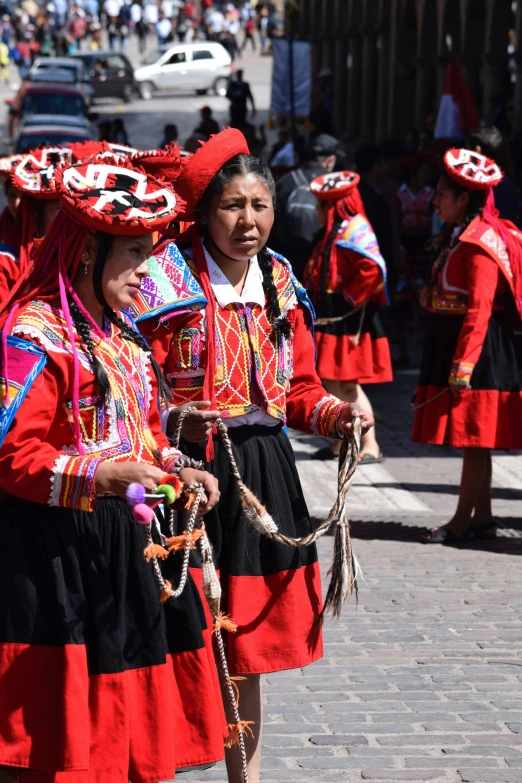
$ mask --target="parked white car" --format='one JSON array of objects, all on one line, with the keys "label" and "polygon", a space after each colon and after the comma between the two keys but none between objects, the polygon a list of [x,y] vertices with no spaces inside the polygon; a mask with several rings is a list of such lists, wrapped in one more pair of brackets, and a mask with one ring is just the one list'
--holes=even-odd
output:
[{"label": "parked white car", "polygon": [[222,45],[216,42],[181,43],[163,48],[147,56],[144,62],[135,69],[134,76],[143,98],[149,100],[156,91],[193,91],[201,95],[212,89],[216,95],[226,96],[229,78],[233,69],[231,57]]}]

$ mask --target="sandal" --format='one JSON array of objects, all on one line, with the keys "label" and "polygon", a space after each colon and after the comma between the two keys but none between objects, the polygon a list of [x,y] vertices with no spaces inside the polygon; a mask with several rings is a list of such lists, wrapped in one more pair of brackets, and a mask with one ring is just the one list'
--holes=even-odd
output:
[{"label": "sandal", "polygon": [[362,453],[359,458],[358,465],[365,465],[378,464],[383,462],[384,458],[383,454],[380,450],[377,457],[368,453]]},{"label": "sandal", "polygon": [[444,526],[433,528],[420,536],[419,542],[423,544],[439,544],[449,546],[455,546],[467,542],[472,541],[474,537],[474,531],[472,525],[459,536],[452,532],[449,528]]},{"label": "sandal", "polygon": [[339,454],[334,454],[331,449],[327,445],[312,454],[311,459],[319,460],[323,461],[336,460],[339,458]]}]

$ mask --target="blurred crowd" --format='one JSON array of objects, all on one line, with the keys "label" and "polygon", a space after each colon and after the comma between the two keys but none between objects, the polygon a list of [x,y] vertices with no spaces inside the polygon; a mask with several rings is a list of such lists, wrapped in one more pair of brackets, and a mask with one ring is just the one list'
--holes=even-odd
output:
[{"label": "blurred crowd", "polygon": [[185,0],[53,0],[49,2],[1,0],[0,5],[0,78],[8,80],[7,68],[12,61],[17,65],[23,78],[36,56],[66,56],[80,49],[99,51],[106,39],[110,49],[126,51],[131,36],[137,37],[140,53],[145,52],[149,43],[154,47],[175,41],[213,40],[221,42],[234,60],[248,46],[256,52],[259,40],[261,54],[269,54],[272,37],[282,33],[282,25],[273,3],[268,0],[224,2]]}]

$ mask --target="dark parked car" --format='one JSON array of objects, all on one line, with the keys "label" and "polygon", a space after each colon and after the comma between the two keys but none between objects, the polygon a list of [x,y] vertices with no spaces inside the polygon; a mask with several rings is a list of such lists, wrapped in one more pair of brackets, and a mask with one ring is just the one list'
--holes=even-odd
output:
[{"label": "dark parked car", "polygon": [[88,75],[89,82],[94,91],[93,99],[111,97],[122,99],[128,103],[140,94],[136,85],[133,68],[125,55],[110,51],[86,52],[81,51],[75,53],[72,57],[82,60]]},{"label": "dark parked car", "polygon": [[13,137],[23,117],[29,114],[46,114],[76,116],[85,117],[87,113],[87,107],[82,93],[78,85],[53,82],[34,82],[28,81],[23,83],[14,97],[6,99],[6,103],[10,106],[9,113],[9,133]]},{"label": "dark parked car", "polygon": [[92,139],[93,135],[92,130],[84,127],[67,124],[61,125],[55,124],[43,125],[31,125],[22,128],[15,144],[14,149],[14,153],[25,153],[33,149],[43,146],[64,146],[70,142],[84,142]]},{"label": "dark parked car", "polygon": [[54,146],[70,142],[82,141],[96,138],[96,132],[87,118],[78,116],[36,114],[30,114],[22,119],[17,129],[13,143],[15,152],[24,152],[34,147],[49,143]]}]

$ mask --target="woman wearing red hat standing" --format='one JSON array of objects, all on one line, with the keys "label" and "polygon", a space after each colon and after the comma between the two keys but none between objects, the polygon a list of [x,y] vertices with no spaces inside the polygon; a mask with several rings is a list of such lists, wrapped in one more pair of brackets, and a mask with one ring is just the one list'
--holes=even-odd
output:
[{"label": "woman wearing red hat standing", "polygon": [[166,227],[180,207],[173,189],[120,158],[102,158],[56,171],[56,185],[62,206],[40,249],[35,269],[19,280],[20,297],[12,296],[1,309],[0,406],[0,488],[2,492],[0,538],[0,673],[2,681],[0,759],[8,778],[27,783],[149,783],[173,778],[177,767],[219,760],[223,755],[224,718],[215,676],[202,636],[204,616],[199,594],[190,580],[180,598],[160,603],[160,590],[151,564],[143,557],[148,537],[125,498],[130,484],[138,482],[150,493],[173,472],[187,485],[199,480],[206,487],[208,511],[218,499],[216,480],[170,445],[160,426],[157,389],[166,388],[163,376],[127,312],[146,275],[152,232]]},{"label": "woman wearing red hat standing", "polygon": [[434,266],[430,288],[426,293],[425,304],[434,315],[424,352],[417,395],[413,434],[413,441],[463,448],[463,467],[457,510],[448,524],[422,536],[423,543],[453,544],[494,528],[491,506],[492,449],[522,449],[522,352],[520,321],[522,310],[522,236],[513,224],[498,218],[491,189],[502,180],[502,173],[495,162],[482,155],[465,149],[451,149],[444,155],[444,169],[437,187],[435,208],[448,228],[439,257]]},{"label": "woman wearing red hat standing", "polygon": [[31,267],[36,253],[47,232],[59,206],[55,183],[55,171],[60,165],[73,162],[73,154],[69,149],[62,147],[44,147],[30,152],[19,159],[15,164],[10,175],[11,183],[21,195],[20,201],[12,224],[2,237],[3,244],[0,248],[0,303],[10,294],[20,277]]},{"label": "woman wearing red hat standing", "polygon": [[[386,266],[372,228],[366,216],[357,186],[360,177],[355,172],[345,171],[323,175],[312,181],[310,188],[318,200],[317,209],[319,220],[325,227],[325,233],[314,249],[305,272],[306,286],[310,290],[317,317],[316,326],[317,372],[327,390],[338,397],[357,404],[371,412],[371,405],[360,384],[392,382],[392,372],[389,345],[378,314],[378,307],[387,304],[386,285]],[[381,462],[382,456],[372,428],[363,438],[360,464]],[[339,454],[340,441],[321,449],[312,456],[317,459],[332,459]]]},{"label": "woman wearing red hat standing", "polygon": [[[246,739],[250,783],[258,783],[260,774],[261,702],[260,673],[302,667],[322,657],[321,631],[317,621],[322,604],[317,548],[290,548],[265,539],[251,526],[242,509],[237,483],[231,472],[226,450],[220,437],[211,433],[217,416],[224,420],[242,478],[288,536],[306,536],[312,529],[298,477],[290,442],[283,428],[285,422],[304,431],[336,438],[350,434],[355,408],[324,392],[315,370],[310,303],[285,260],[265,247],[274,219],[274,183],[268,168],[250,155],[243,134],[230,128],[212,138],[187,162],[175,186],[188,205],[183,218],[197,222],[175,242],[166,241],[156,248],[145,292],[149,305],[139,323],[170,383],[175,402],[197,407],[183,422],[183,448],[195,458],[207,457],[208,469],[219,479],[222,502],[206,518],[206,528],[213,544],[226,597],[226,610],[237,624],[237,633],[226,638],[230,670],[238,675],[241,717],[255,722],[253,737]],[[242,781],[240,756],[234,747],[226,754],[229,781]],[[371,416],[361,413],[366,428],[372,424]]]}]

